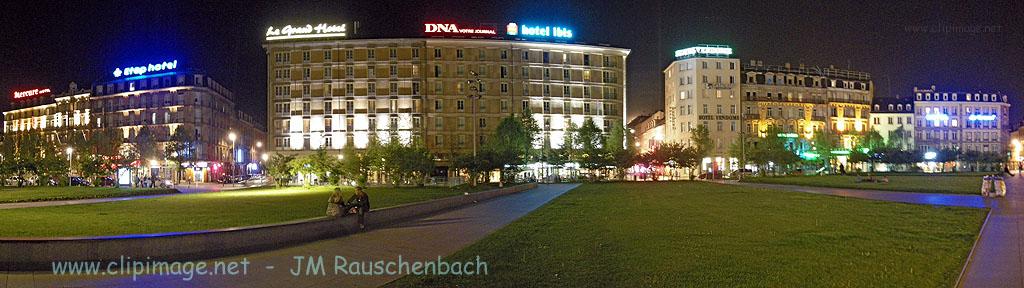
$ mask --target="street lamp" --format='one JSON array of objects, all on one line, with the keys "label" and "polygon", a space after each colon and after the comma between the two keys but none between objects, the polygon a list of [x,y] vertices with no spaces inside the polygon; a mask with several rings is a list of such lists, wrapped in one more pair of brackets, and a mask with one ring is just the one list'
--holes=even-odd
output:
[{"label": "street lamp", "polygon": [[228,137],[228,138],[232,143],[232,148],[230,153],[230,157],[232,166],[231,171],[231,177],[235,176],[235,155],[236,143],[237,135],[233,132],[229,132]]},{"label": "street lamp", "polygon": [[476,157],[477,155],[477,131],[479,127],[479,119],[477,119],[476,110],[476,105],[478,101],[482,96],[482,81],[479,76],[479,74],[472,70],[468,72],[475,78],[470,80],[467,80],[467,84],[469,84],[471,93],[467,96],[471,101],[471,114],[474,120],[473,127],[473,137],[472,141],[473,147],[473,156]]},{"label": "street lamp", "polygon": [[72,166],[71,160],[72,162],[72,155],[74,151],[75,150],[71,147],[67,147],[65,151],[68,157],[68,164],[69,162],[68,171],[68,185],[70,188],[71,184],[71,180]]}]

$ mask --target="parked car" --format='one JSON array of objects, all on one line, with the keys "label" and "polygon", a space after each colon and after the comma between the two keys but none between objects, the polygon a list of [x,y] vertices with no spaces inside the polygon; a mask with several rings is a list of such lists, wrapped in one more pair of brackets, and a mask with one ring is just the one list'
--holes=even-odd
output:
[{"label": "parked car", "polygon": [[734,170],[729,173],[728,178],[732,179],[736,179],[737,178],[742,174],[743,177],[748,177],[753,175],[753,171],[750,169],[737,169],[739,170]]},{"label": "parked car", "polygon": [[71,186],[92,186],[92,183],[84,178],[80,177],[71,177],[70,182]]},{"label": "parked car", "polygon": [[723,173],[719,172],[713,172],[715,173],[707,172],[709,173],[704,173],[699,175],[699,179],[710,179],[708,180],[717,179],[722,179],[723,175]]},{"label": "parked car", "polygon": [[109,177],[102,177],[98,179],[97,179],[95,184],[98,186],[105,187],[109,187],[116,186],[116,183],[113,178]]}]

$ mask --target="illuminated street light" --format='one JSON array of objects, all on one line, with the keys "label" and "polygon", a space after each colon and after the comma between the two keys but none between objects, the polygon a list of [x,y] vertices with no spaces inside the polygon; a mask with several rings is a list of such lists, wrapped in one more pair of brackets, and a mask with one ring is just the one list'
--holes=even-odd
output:
[{"label": "illuminated street light", "polygon": [[927,160],[933,160],[937,157],[937,153],[935,152],[930,151],[925,153],[924,154],[924,159]]},{"label": "illuminated street light", "polygon": [[232,148],[230,154],[232,155],[230,156],[231,162],[231,175],[235,177],[235,166],[236,142],[237,136],[234,131],[228,133],[228,138],[232,143]]},{"label": "illuminated street light", "polygon": [[261,141],[259,141],[256,143],[256,147],[258,148],[262,148],[263,145]]},{"label": "illuminated street light", "polygon": [[68,157],[68,165],[69,163],[68,170],[68,175],[67,173],[68,179],[68,186],[71,186],[72,163],[72,155],[74,151],[75,150],[71,147],[67,147],[65,151]]},{"label": "illuminated street light", "polygon": [[264,161],[268,161],[269,157],[270,156],[266,153],[264,153],[261,155],[261,159]]}]

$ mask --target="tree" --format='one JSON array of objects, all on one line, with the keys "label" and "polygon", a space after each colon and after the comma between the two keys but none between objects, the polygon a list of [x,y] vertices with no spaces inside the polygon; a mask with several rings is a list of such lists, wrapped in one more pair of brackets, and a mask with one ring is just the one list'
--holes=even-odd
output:
[{"label": "tree", "polygon": [[[115,167],[113,169],[116,171],[121,168],[125,168],[129,170],[129,174],[133,176],[136,175],[136,167],[140,165],[142,160],[136,143],[125,143],[120,146],[117,155],[111,160],[111,164]],[[129,177],[129,185],[136,185],[134,177]]]},{"label": "tree", "polygon": [[624,177],[625,171],[635,165],[637,161],[637,152],[633,137],[629,130],[619,125],[613,125],[605,145],[605,149],[611,160],[612,165],[616,168],[617,179],[622,180]]},{"label": "tree", "polygon": [[882,158],[881,157],[879,149],[886,147],[884,138],[875,130],[871,130],[862,135],[851,153],[850,161],[854,163],[868,163],[868,172],[872,172],[874,168],[874,163]]},{"label": "tree", "polygon": [[161,151],[158,149],[155,135],[148,126],[142,126],[137,133],[134,143],[135,143],[141,159],[146,160],[156,159],[163,156]]},{"label": "tree", "polygon": [[962,152],[958,149],[943,148],[936,155],[936,157],[934,161],[940,163],[940,172],[945,172],[945,167],[947,163],[952,162],[958,161]]},{"label": "tree", "polygon": [[164,148],[163,157],[173,163],[173,169],[175,176],[175,183],[179,183],[181,178],[181,170],[182,164],[191,160],[191,157],[194,153],[194,142],[191,136],[183,129],[178,128],[170,137],[170,141],[165,144]]},{"label": "tree", "polygon": [[913,135],[902,126],[901,126],[890,132],[889,133],[888,143],[886,143],[886,146],[905,150],[912,148],[910,142],[909,144],[909,139],[912,139]]},{"label": "tree", "polygon": [[41,146],[43,146],[42,151],[42,157],[37,159],[36,168],[36,174],[40,180],[39,184],[44,185],[49,182],[58,183],[63,182],[69,171],[68,169],[69,165],[66,152],[64,148],[58,147],[57,143],[49,141],[44,141]]},{"label": "tree", "polygon": [[608,163],[602,150],[604,139],[601,129],[597,127],[591,118],[587,118],[583,123],[576,131],[575,141],[579,150],[575,150],[580,166],[587,169],[591,172],[591,178],[595,180],[597,176],[595,172],[608,165]]},{"label": "tree", "polygon": [[25,134],[16,138],[16,147],[15,162],[13,166],[15,174],[19,177],[19,186],[23,186],[28,175],[38,175],[39,169],[39,165],[43,153],[41,148],[45,145],[39,145],[41,140],[38,134]]},{"label": "tree", "polygon": [[381,154],[379,166],[380,170],[386,178],[394,187],[398,187],[404,181],[405,173],[405,167],[403,167],[402,159],[405,147],[396,136],[391,138],[388,142],[381,146],[380,154]]},{"label": "tree", "polygon": [[284,155],[280,153],[276,153],[266,162],[266,168],[268,173],[275,183],[276,187],[284,187],[290,180],[292,175],[290,163],[296,158],[291,155]]},{"label": "tree", "polygon": [[831,161],[834,156],[832,152],[838,148],[839,139],[837,135],[826,132],[819,132],[821,133],[816,133],[812,139],[812,145],[814,152],[818,154],[821,166],[826,168],[829,172],[831,169]]},{"label": "tree", "polygon": [[476,186],[478,179],[482,176],[486,176],[486,172],[491,171],[494,166],[489,159],[493,159],[488,154],[492,153],[490,149],[485,149],[478,151],[477,157],[469,154],[460,154],[453,157],[453,166],[457,169],[466,171],[469,175],[471,182],[471,186]]},{"label": "tree", "polygon": [[690,138],[691,145],[688,147],[690,155],[685,158],[685,162],[679,163],[683,167],[688,167],[692,177],[692,173],[698,169],[702,159],[709,156],[709,154],[713,147],[713,141],[710,137],[709,131],[706,125],[700,124],[691,131]]},{"label": "tree", "polygon": [[[697,153],[697,149],[692,146],[674,142],[672,143],[663,143],[657,147],[654,156],[660,162],[669,167],[677,169],[685,167],[691,167],[688,165],[695,165],[691,162],[696,162],[699,164]],[[671,178],[675,179],[676,176],[674,172]]]},{"label": "tree", "polygon": [[514,171],[518,171],[520,166],[526,164],[538,131],[532,118],[526,118],[529,116],[523,115],[522,117],[510,116],[503,118],[497,127],[496,132],[491,141],[488,141],[483,150],[489,150],[487,154],[493,157],[490,161],[493,165],[499,169],[499,183],[507,182],[508,175]]},{"label": "tree", "polygon": [[313,165],[314,160],[314,156],[311,154],[299,156],[294,159],[288,162],[289,170],[291,174],[297,174],[301,175],[302,179],[303,185],[307,187],[312,186],[312,177],[316,172]]},{"label": "tree", "polygon": [[[88,140],[86,147],[93,155],[92,159],[87,159],[89,165],[98,165],[100,166],[86,167],[83,166],[83,170],[88,170],[96,173],[95,177],[106,175],[116,180],[117,162],[120,157],[121,148],[124,144],[124,139],[118,130],[105,129],[94,132]],[[99,184],[99,181],[94,182]]]},{"label": "tree", "polygon": [[354,182],[359,186],[366,185],[369,174],[372,168],[364,154],[358,153],[352,141],[348,141],[342,150],[342,157],[340,165],[341,170],[345,177]]},{"label": "tree", "polygon": [[690,140],[692,144],[693,150],[699,158],[703,159],[704,157],[708,157],[710,152],[713,148],[713,140],[711,139],[709,130],[706,125],[700,124],[692,130],[690,136]]},{"label": "tree", "polygon": [[435,168],[434,157],[430,150],[426,147],[421,139],[416,138],[411,141],[410,145],[406,148],[402,158],[403,165],[409,175],[406,177],[413,179],[418,186],[423,186],[428,176],[432,174]]},{"label": "tree", "polygon": [[[12,138],[0,136],[0,181],[7,179],[15,173],[16,167],[16,153],[15,144]],[[0,182],[0,185],[7,185],[3,182]]]},{"label": "tree", "polygon": [[[746,152],[747,158],[757,166],[759,171],[768,171],[769,164],[774,164],[773,169],[770,169],[773,174],[778,172],[783,169],[800,161],[800,158],[792,151],[786,149],[786,140],[776,136],[780,131],[776,128],[767,130],[766,136],[755,139],[756,141],[746,147]],[[816,147],[818,152],[823,150]]]}]

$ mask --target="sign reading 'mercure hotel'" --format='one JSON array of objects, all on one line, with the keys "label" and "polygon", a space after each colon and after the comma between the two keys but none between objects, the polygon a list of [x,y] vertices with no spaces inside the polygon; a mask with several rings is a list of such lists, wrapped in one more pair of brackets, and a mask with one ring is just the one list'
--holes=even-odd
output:
[{"label": "sign reading 'mercure hotel'", "polygon": [[276,28],[272,26],[267,29],[265,37],[267,41],[290,39],[317,38],[332,37],[346,37],[347,33],[346,24],[335,25],[324,23],[322,23],[315,26],[308,24],[304,26],[296,26],[288,25],[281,28]]}]

